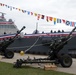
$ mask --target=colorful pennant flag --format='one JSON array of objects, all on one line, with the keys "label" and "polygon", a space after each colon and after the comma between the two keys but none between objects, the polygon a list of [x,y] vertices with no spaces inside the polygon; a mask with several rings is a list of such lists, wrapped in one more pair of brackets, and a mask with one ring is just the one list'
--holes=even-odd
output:
[{"label": "colorful pennant flag", "polygon": [[70,22],[70,26],[74,27],[75,25],[75,23],[74,22]]},{"label": "colorful pennant flag", "polygon": [[11,8],[15,9],[15,7],[13,7]]},{"label": "colorful pennant flag", "polygon": [[66,20],[62,19],[63,23],[65,23],[65,21]]},{"label": "colorful pennant flag", "polygon": [[29,12],[31,13],[32,16],[33,14],[33,12]]},{"label": "colorful pennant flag", "polygon": [[37,19],[38,21],[40,18],[40,14],[38,14]]},{"label": "colorful pennant flag", "polygon": [[21,11],[24,13],[24,10]]},{"label": "colorful pennant flag", "polygon": [[54,18],[54,26],[56,23],[56,18]]},{"label": "colorful pennant flag", "polygon": [[19,11],[23,11],[21,12],[26,13],[26,11],[28,15],[33,15],[37,17],[37,20],[41,19],[39,18],[44,19],[46,17],[46,21],[48,21],[46,22],[53,21],[55,26],[56,22],[59,23],[63,23],[67,25],[74,26],[72,27],[76,26],[76,22],[73,22],[62,19],[56,18],[50,16],[44,16],[46,15],[34,13],[29,11],[23,10],[19,8],[14,7],[6,5],[7,4],[0,3],[0,6],[6,6],[6,7],[11,9],[9,10],[15,9]]},{"label": "colorful pennant flag", "polygon": [[27,11],[27,14],[30,15],[30,11]]},{"label": "colorful pennant flag", "polygon": [[58,19],[57,17],[57,23],[61,23],[61,19]]},{"label": "colorful pennant flag", "polygon": [[46,16],[46,21],[49,22],[49,18],[50,17]]},{"label": "colorful pennant flag", "polygon": [[34,16],[37,16],[37,13],[34,13]]},{"label": "colorful pennant flag", "polygon": [[43,15],[41,15],[41,19],[44,19],[45,16]]},{"label": "colorful pennant flag", "polygon": [[53,19],[53,17],[49,17],[49,20],[52,21]]},{"label": "colorful pennant flag", "polygon": [[66,21],[66,25],[70,25],[70,22],[68,21]]}]

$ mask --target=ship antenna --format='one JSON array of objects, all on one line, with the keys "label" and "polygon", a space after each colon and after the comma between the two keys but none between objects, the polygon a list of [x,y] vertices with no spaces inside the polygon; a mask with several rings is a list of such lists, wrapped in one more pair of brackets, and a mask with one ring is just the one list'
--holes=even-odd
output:
[{"label": "ship antenna", "polygon": [[36,27],[35,34],[39,33],[38,32],[38,29],[37,31],[38,27],[38,22],[36,23]]},{"label": "ship antenna", "polygon": [[4,15],[7,13],[0,12],[2,14],[2,18],[4,18]]},{"label": "ship antenna", "polygon": [[36,31],[38,28],[38,21],[36,24]]}]

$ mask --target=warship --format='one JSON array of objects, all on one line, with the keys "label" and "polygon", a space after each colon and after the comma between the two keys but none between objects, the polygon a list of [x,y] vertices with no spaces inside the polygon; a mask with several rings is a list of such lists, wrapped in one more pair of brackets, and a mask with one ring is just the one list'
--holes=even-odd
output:
[{"label": "warship", "polygon": [[[64,37],[68,36],[70,32],[65,32],[62,30],[61,32],[60,30],[57,32],[52,32],[52,29],[50,33],[43,33],[45,32],[39,33],[37,29],[32,33],[30,34],[24,34],[22,37],[21,34],[19,34],[17,39],[6,48],[9,50],[13,50],[11,51],[17,52],[24,51],[25,53],[38,54],[43,55],[47,55],[49,53],[50,49],[50,45],[53,40],[58,39],[62,37]],[[2,15],[0,17],[0,43],[3,41],[7,40],[14,37],[16,33],[18,30],[17,26],[15,24],[12,20],[13,19],[9,19],[8,22],[4,16],[5,13],[0,12]],[[72,35],[73,36],[68,42],[62,49],[60,52],[62,54],[68,54],[75,58],[76,56],[76,45],[75,47],[76,43],[76,32],[73,32]]]}]

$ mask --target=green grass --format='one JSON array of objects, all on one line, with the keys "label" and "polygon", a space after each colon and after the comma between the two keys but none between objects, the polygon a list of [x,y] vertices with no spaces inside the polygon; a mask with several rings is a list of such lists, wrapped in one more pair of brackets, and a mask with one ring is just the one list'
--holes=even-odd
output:
[{"label": "green grass", "polygon": [[38,68],[34,68],[25,66],[21,68],[13,68],[13,64],[5,63],[4,62],[0,62],[0,75],[72,75],[74,74],[62,73],[64,72],[51,71],[46,71],[42,69]]}]

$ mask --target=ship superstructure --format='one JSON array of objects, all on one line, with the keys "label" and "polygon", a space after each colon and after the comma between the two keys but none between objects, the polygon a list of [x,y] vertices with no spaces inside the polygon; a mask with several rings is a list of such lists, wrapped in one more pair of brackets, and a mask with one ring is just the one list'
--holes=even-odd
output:
[{"label": "ship superstructure", "polygon": [[7,34],[13,34],[17,32],[18,30],[18,29],[12,20],[13,19],[9,19],[8,22],[5,17],[4,18],[5,13],[0,12],[1,16],[0,14],[0,35]]}]

